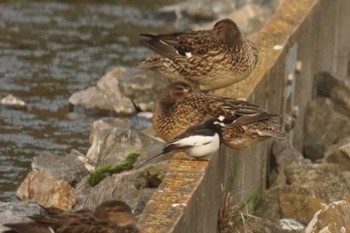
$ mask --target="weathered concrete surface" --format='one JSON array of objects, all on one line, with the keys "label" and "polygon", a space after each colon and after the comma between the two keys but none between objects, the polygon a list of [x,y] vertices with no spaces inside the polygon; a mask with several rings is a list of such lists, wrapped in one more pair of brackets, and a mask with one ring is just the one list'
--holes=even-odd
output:
[{"label": "weathered concrete surface", "polygon": [[[313,79],[314,75],[322,71],[330,71],[346,77],[349,71],[348,64],[350,45],[349,41],[350,35],[350,15],[348,11],[350,7],[350,1],[338,0],[331,1],[325,0],[302,0],[298,1],[283,1],[280,8],[266,25],[252,39],[257,45],[259,49],[259,62],[257,68],[249,78],[240,83],[218,91],[218,94],[234,97],[245,97],[271,111],[279,113],[283,116],[283,126],[289,133],[289,139],[297,149],[301,149],[303,145],[303,131],[305,108],[306,104],[312,99],[314,86]],[[210,163],[178,161],[180,155],[170,162],[169,172],[147,206],[139,221],[143,233],[181,233],[185,232],[206,233],[217,232],[217,214],[221,204],[222,196],[221,186],[226,187],[228,174],[234,164],[237,168],[234,182],[232,186],[238,202],[254,191],[259,191],[265,187],[267,172],[268,156],[270,144],[265,141],[248,150],[238,152],[222,148],[220,155],[214,155]]]},{"label": "weathered concrete surface", "polygon": [[[214,209],[208,209],[207,206],[220,206],[221,200],[218,196],[217,190],[220,190],[220,182],[217,181],[223,180],[224,171],[219,165],[224,163],[225,158],[217,154],[212,156],[210,162],[204,161],[196,161],[184,160],[185,154],[180,153],[171,161],[168,173],[148,204],[141,217],[140,222],[144,227],[142,232],[216,232],[217,218],[213,217],[219,213]],[[202,224],[197,224],[190,221],[200,214],[202,219]],[[205,190],[207,187],[203,185],[203,182],[212,185],[210,190]],[[202,211],[198,212],[199,208]]]}]

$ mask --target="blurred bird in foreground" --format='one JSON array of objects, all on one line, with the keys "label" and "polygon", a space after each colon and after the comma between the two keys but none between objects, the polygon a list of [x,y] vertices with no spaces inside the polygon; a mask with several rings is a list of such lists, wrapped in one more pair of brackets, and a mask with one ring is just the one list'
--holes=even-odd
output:
[{"label": "blurred bird in foreground", "polygon": [[141,34],[143,37],[140,42],[141,44],[155,52],[156,54],[144,60],[138,67],[142,69],[147,69],[156,70],[172,81],[184,81],[203,90],[212,90],[224,87],[240,81],[248,77],[257,64],[258,58],[258,51],[254,44],[247,39],[243,37],[237,25],[231,19],[224,19],[217,22],[211,30],[203,30],[188,32],[178,32],[166,34],[153,35],[149,34]]},{"label": "blurred bird in foreground", "polygon": [[242,100],[236,100],[225,97],[215,96],[203,91],[194,91],[188,84],[181,82],[176,82],[169,85],[162,93],[158,104],[154,112],[152,120],[153,126],[157,136],[168,142],[173,140],[179,135],[183,133],[190,127],[194,125],[203,123],[206,119],[222,117],[225,119],[225,125],[222,129],[222,134],[223,142],[228,146],[234,149],[241,149],[246,148],[262,140],[272,137],[282,137],[285,135],[278,130],[279,124],[273,119],[279,116],[273,113],[268,112],[258,106]]},{"label": "blurred bird in foreground", "polygon": [[183,133],[178,136],[173,140],[165,145],[162,150],[162,152],[152,157],[144,162],[135,169],[137,169],[162,157],[165,157],[166,154],[172,152],[177,152],[181,151],[186,153],[191,156],[198,159],[205,157],[216,152],[220,148],[220,144],[222,136],[221,133],[221,129],[224,125],[222,121],[220,121],[224,118],[215,119],[217,118],[211,118],[206,121],[202,124],[196,125],[189,128]]},{"label": "blurred bird in foreground", "polygon": [[61,233],[140,233],[136,226],[136,222],[133,216],[130,208],[125,202],[117,200],[112,200],[110,201],[105,201],[96,208],[94,212],[89,210],[82,210],[72,213],[66,213],[58,215],[49,215],[43,216],[37,215],[28,217],[31,221],[27,222],[3,224],[12,230],[5,231],[5,233],[55,233],[53,232]]}]

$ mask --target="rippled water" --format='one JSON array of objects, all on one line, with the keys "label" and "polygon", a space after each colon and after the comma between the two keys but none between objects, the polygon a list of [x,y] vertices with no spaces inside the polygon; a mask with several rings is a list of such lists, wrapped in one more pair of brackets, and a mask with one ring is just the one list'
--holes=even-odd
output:
[{"label": "rippled water", "polygon": [[12,94],[22,99],[28,103],[28,111],[14,110],[0,106],[0,201],[6,201],[15,200],[15,191],[30,169],[31,158],[45,151],[63,155],[73,148],[85,153],[88,147],[89,124],[95,119],[75,113],[68,113],[68,98],[73,92],[84,89],[93,84],[107,71],[117,65],[130,66],[136,64],[141,58],[146,56],[147,50],[138,46],[138,34],[142,32],[168,30],[172,30],[173,24],[157,18],[150,12],[163,5],[173,3],[173,0],[161,1],[140,1],[121,0],[116,1],[100,1],[96,3],[89,1],[70,1],[69,3],[52,1],[43,1],[36,3],[5,1],[0,2],[0,97]]}]

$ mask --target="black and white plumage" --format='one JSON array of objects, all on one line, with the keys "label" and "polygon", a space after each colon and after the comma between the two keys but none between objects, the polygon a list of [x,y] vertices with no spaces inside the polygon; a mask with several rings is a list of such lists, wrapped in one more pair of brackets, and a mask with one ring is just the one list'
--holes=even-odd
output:
[{"label": "black and white plumage", "polygon": [[175,152],[182,151],[195,158],[202,158],[214,153],[220,148],[220,146],[222,135],[221,128],[225,126],[223,122],[222,123],[223,118],[219,117],[220,118],[213,118],[209,119],[202,124],[196,125],[189,128],[183,133],[176,137],[175,139],[168,143],[163,147],[162,152],[152,157],[141,164],[136,168],[139,168],[145,165],[162,157],[171,152]]}]

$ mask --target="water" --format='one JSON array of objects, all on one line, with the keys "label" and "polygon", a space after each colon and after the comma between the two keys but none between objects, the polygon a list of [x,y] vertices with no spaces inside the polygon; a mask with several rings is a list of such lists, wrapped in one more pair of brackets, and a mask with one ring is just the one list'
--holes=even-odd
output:
[{"label": "water", "polygon": [[163,5],[174,3],[174,0],[162,1],[139,1],[119,0],[117,1],[99,1],[95,3],[91,1],[60,1],[40,1],[36,2],[20,1],[1,1],[0,6],[0,97],[12,94],[24,100],[28,105],[27,111],[9,109],[0,106],[0,201],[9,201],[16,200],[15,191],[30,169],[31,159],[45,150],[56,154],[63,155],[73,149],[79,150],[85,154],[89,145],[88,140],[90,125],[94,118],[69,112],[68,105],[68,98],[74,92],[95,84],[98,79],[109,70],[118,65],[127,66],[134,65],[149,53],[138,45],[138,33],[143,32],[154,32],[166,30],[173,30],[174,25],[156,17],[150,12]]}]

